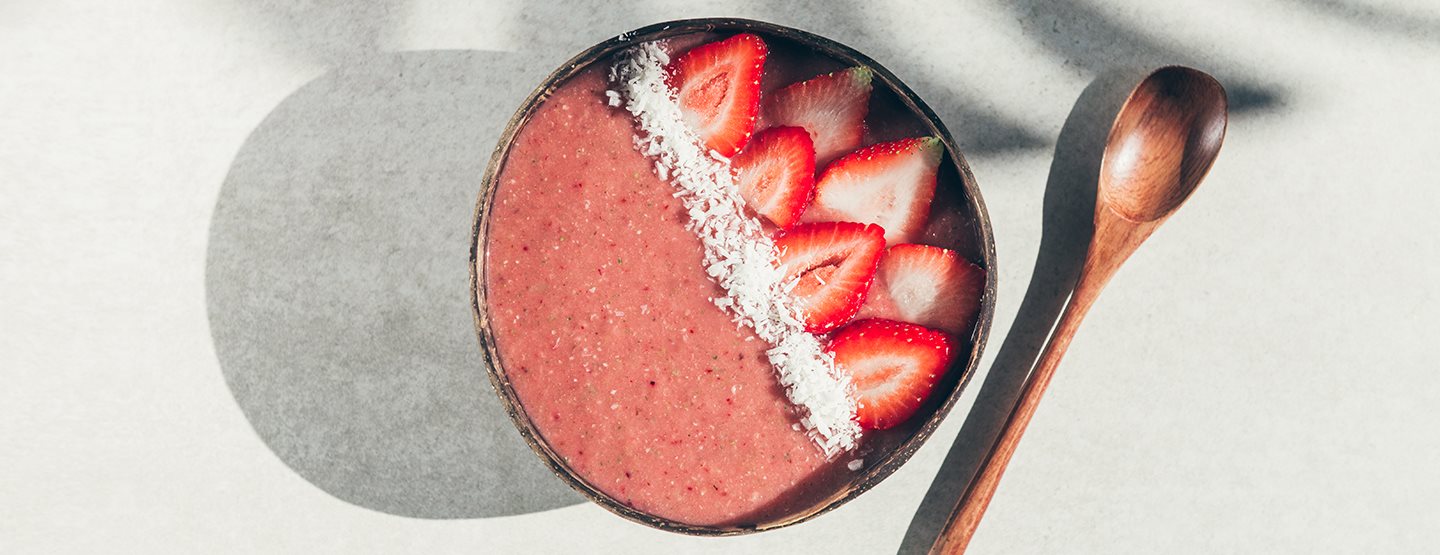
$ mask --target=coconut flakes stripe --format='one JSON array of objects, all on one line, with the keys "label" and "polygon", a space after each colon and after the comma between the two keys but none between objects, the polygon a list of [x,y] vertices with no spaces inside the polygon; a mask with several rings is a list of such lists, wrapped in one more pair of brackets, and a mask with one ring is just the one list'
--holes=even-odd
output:
[{"label": "coconut flakes stripe", "polygon": [[685,123],[674,91],[669,85],[665,69],[670,57],[655,41],[637,45],[620,54],[609,75],[614,90],[606,92],[610,105],[622,105],[636,120],[637,132],[634,138],[636,149],[654,161],[656,175],[672,184],[690,219],[688,227],[701,239],[706,275],[727,293],[713,302],[771,346],[766,353],[790,402],[802,409],[801,425],[827,458],[854,448],[862,431],[855,419],[856,405],[850,378],[835,368],[833,357],[826,353],[818,337],[805,331],[803,315],[790,294],[796,280],[786,280],[777,263],[777,248],[758,220],[747,215],[727,159],[703,147],[703,141]]}]

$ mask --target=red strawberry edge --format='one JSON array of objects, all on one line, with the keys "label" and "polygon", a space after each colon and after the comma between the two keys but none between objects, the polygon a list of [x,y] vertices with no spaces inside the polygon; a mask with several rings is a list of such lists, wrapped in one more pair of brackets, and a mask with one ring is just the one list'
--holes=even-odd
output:
[{"label": "red strawberry edge", "polygon": [[854,322],[835,333],[825,349],[834,357],[836,368],[850,375],[857,397],[857,421],[864,429],[879,430],[892,428],[910,419],[924,404],[947,371],[960,350],[960,342],[950,334],[918,325],[882,319],[868,319]]},{"label": "red strawberry edge", "polygon": [[768,51],[766,43],[756,34],[742,33],[725,39],[695,46],[672,61],[666,69],[686,122],[705,143],[707,148],[725,157],[732,156],[743,148],[754,132],[759,111],[761,78]]},{"label": "red strawberry edge", "polygon": [[900,244],[888,247],[878,267],[874,285],[857,317],[862,318],[874,317],[908,322],[964,336],[973,326],[978,315],[984,291],[986,271],[953,250],[923,244]]},{"label": "red strawberry edge", "polygon": [[814,196],[815,155],[812,140],[804,129],[797,127],[773,127],[757,133],[745,148],[731,160],[740,194],[752,211],[768,220],[780,229],[787,230],[793,227]]},{"label": "red strawberry edge", "polygon": [[[816,183],[816,196],[807,212],[801,216],[803,221],[854,221],[879,224],[886,229],[887,245],[912,242],[922,233],[929,215],[938,179],[938,167],[944,155],[944,146],[938,138],[927,135],[871,145],[842,156],[824,169]],[[912,172],[914,181],[899,183],[890,181],[890,174],[899,171]],[[903,198],[897,197],[897,193],[905,193]],[[885,205],[875,205],[879,202],[889,202]]]},{"label": "red strawberry edge", "polygon": [[769,94],[764,103],[762,117],[763,125],[786,125],[803,127],[809,132],[815,144],[817,164],[822,167],[842,155],[858,148],[862,145],[872,88],[873,70],[863,66],[856,66],[813,77],[804,81],[790,84]]},{"label": "red strawberry edge", "polygon": [[775,242],[778,252],[778,261],[788,280],[797,281],[791,292],[802,311],[807,331],[811,333],[827,333],[847,323],[864,303],[884,248],[884,230],[878,226],[848,222],[825,222],[801,225],[777,235]]}]

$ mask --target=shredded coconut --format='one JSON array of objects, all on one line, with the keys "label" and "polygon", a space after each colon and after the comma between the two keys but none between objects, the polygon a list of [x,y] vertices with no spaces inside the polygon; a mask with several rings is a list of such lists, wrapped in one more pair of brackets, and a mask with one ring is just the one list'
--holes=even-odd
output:
[{"label": "shredded coconut", "polygon": [[796,285],[778,267],[776,246],[757,220],[747,215],[727,159],[713,151],[706,151],[700,138],[685,124],[675,93],[667,82],[665,68],[670,56],[655,41],[636,45],[620,55],[610,72],[610,80],[638,125],[634,146],[653,161],[656,174],[673,185],[690,218],[689,227],[702,240],[705,273],[727,293],[712,302],[734,315],[735,322],[749,327],[772,347],[766,352],[790,401],[804,411],[800,423],[827,458],[854,448],[861,431],[855,419],[856,407],[849,378],[837,370],[817,337],[805,331],[802,312],[788,292]]}]

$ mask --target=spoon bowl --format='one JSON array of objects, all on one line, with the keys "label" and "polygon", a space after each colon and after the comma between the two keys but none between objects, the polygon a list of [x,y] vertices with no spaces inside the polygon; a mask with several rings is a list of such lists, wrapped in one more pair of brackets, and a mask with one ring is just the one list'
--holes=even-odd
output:
[{"label": "spoon bowl", "polygon": [[1154,221],[1169,215],[1187,198],[1208,172],[1221,146],[1227,125],[1227,101],[1224,89],[1214,78],[1203,72],[1182,66],[1168,66],[1153,72],[1133,90],[1115,121],[1107,141],[1100,174],[1099,191],[1102,203],[1132,223]]}]

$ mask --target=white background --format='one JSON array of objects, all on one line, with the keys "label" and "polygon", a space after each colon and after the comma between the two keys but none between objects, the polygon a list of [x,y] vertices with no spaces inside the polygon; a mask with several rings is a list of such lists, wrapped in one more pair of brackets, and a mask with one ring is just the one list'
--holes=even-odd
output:
[{"label": "white background", "polygon": [[[0,553],[306,552],[891,552],[900,547],[1025,297],[1041,235],[1043,201],[1056,138],[1077,98],[1112,56],[1118,65],[1181,52],[1181,59],[1275,94],[1232,120],[1223,154],[1197,196],[1122,269],[1087,321],[1033,423],[972,546],[975,553],[1304,552],[1424,552],[1440,542],[1440,392],[1435,330],[1440,327],[1437,152],[1440,148],[1440,9],[1425,0],[1238,1],[1006,3],[912,3],[886,8],[816,3],[706,2],[703,8],[647,1],[618,12],[597,3],[535,8],[448,0],[402,0],[358,6],[319,2],[11,0],[0,4],[0,376]],[[945,425],[905,468],[861,498],[808,524],[746,538],[698,539],[647,529],[586,503],[538,513],[485,519],[427,520],[389,515],[334,499],[292,471],[257,437],[226,386],[211,338],[204,283],[210,218],[233,158],[251,132],[287,95],[348,60],[379,51],[458,49],[529,52],[547,70],[582,48],[622,31],[667,19],[723,15],[757,18],[811,30],[868,52],[929,98],[964,145],[989,207],[999,251],[999,302],[987,360]],[[970,127],[964,114],[988,114],[1034,140],[985,145],[984,125]],[[1143,40],[1120,40],[1082,15],[1096,13]],[[943,106],[934,98],[963,99],[967,106]]]}]

